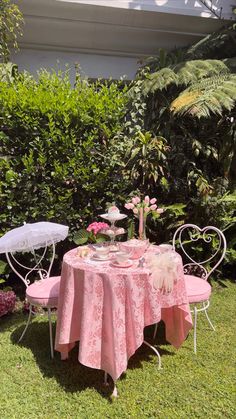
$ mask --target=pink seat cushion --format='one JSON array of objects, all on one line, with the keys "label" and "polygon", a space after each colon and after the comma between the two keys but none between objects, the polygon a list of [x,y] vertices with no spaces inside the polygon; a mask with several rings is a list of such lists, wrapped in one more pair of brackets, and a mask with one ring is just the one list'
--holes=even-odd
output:
[{"label": "pink seat cushion", "polygon": [[61,276],[51,277],[35,282],[28,287],[26,291],[26,296],[29,303],[33,305],[39,305],[45,307],[56,307],[58,304],[58,298],[59,294],[60,282]]},{"label": "pink seat cushion", "polygon": [[184,275],[189,303],[200,302],[208,300],[211,294],[211,287],[209,283],[201,278],[191,275]]}]

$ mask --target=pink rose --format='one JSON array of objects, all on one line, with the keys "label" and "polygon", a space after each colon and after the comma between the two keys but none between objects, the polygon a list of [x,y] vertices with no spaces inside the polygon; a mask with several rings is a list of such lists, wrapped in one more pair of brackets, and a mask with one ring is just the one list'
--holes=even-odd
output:
[{"label": "pink rose", "polygon": [[146,204],[149,204],[150,200],[149,196],[145,196],[144,201]]},{"label": "pink rose", "polygon": [[156,212],[160,214],[162,214],[164,211],[164,209],[162,208],[157,208]]},{"label": "pink rose", "polygon": [[153,204],[155,205],[151,205],[150,207],[150,211],[151,209],[152,211],[157,209],[157,205]]},{"label": "pink rose", "polygon": [[150,204],[155,204],[157,200],[156,198],[153,198],[150,200]]},{"label": "pink rose", "polygon": [[134,208],[133,211],[134,214],[138,214],[138,209],[136,208]]}]

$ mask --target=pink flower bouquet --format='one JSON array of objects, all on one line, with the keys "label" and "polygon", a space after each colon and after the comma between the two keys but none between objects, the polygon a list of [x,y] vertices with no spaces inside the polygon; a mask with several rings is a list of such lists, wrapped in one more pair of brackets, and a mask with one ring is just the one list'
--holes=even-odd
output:
[{"label": "pink flower bouquet", "polygon": [[88,243],[94,243],[101,242],[106,240],[103,236],[102,234],[110,228],[108,224],[104,222],[93,222],[86,228],[88,229],[81,229],[76,232],[73,238],[73,240],[76,244],[80,246],[85,244]]},{"label": "pink flower bouquet", "polygon": [[100,231],[105,230],[109,228],[109,225],[107,223],[103,222],[95,222],[91,223],[87,228],[88,233],[89,232],[94,232],[92,233],[96,236]]},{"label": "pink flower bouquet", "polygon": [[145,196],[144,200],[139,199],[141,198],[137,196],[132,198],[131,202],[126,203],[125,206],[126,209],[131,209],[135,215],[139,218],[139,239],[146,239],[146,234],[145,230],[146,224],[146,219],[148,215],[148,214],[159,213],[157,214],[162,214],[164,210],[163,208],[158,208],[156,203],[158,199],[154,198],[151,198],[150,200],[149,196]]}]

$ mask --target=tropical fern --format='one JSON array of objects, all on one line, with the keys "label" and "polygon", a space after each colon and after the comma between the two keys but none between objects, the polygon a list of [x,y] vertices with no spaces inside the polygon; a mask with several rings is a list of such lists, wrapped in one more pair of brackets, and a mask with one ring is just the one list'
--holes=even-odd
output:
[{"label": "tropical fern", "polygon": [[165,89],[172,84],[178,85],[182,85],[187,86],[193,83],[197,83],[201,79],[222,75],[230,73],[230,70],[227,64],[220,60],[195,60],[184,62],[164,68],[150,75],[143,83],[143,92],[145,96],[156,91]]},{"label": "tropical fern", "polygon": [[215,58],[221,59],[228,57],[236,57],[236,24],[235,24],[229,26],[221,28],[221,29],[207,36],[192,46],[187,50],[186,56],[186,60],[198,59]]},{"label": "tropical fern", "polygon": [[188,114],[199,118],[204,117],[209,117],[211,113],[217,114],[221,115],[224,109],[229,111],[233,109],[236,99],[236,75],[228,74],[220,76],[207,78],[199,83],[192,84],[189,88],[185,89],[171,104],[170,109],[175,114],[185,115]]}]

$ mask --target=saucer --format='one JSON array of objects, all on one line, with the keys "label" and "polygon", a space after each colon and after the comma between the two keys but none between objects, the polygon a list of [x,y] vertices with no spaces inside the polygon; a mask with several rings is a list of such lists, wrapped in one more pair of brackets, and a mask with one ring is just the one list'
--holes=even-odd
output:
[{"label": "saucer", "polygon": [[98,261],[108,261],[110,259],[110,255],[108,255],[105,257],[101,257],[95,253],[91,258],[92,259]]},{"label": "saucer", "polygon": [[113,216],[107,213],[105,214],[101,214],[100,216],[105,219],[109,221],[116,221],[121,220],[127,217],[127,215],[125,214],[118,213],[115,215],[113,215]]},{"label": "saucer", "polygon": [[114,267],[125,268],[129,267],[133,265],[133,262],[130,260],[126,261],[128,262],[119,263],[114,260],[111,263],[112,266]]}]

